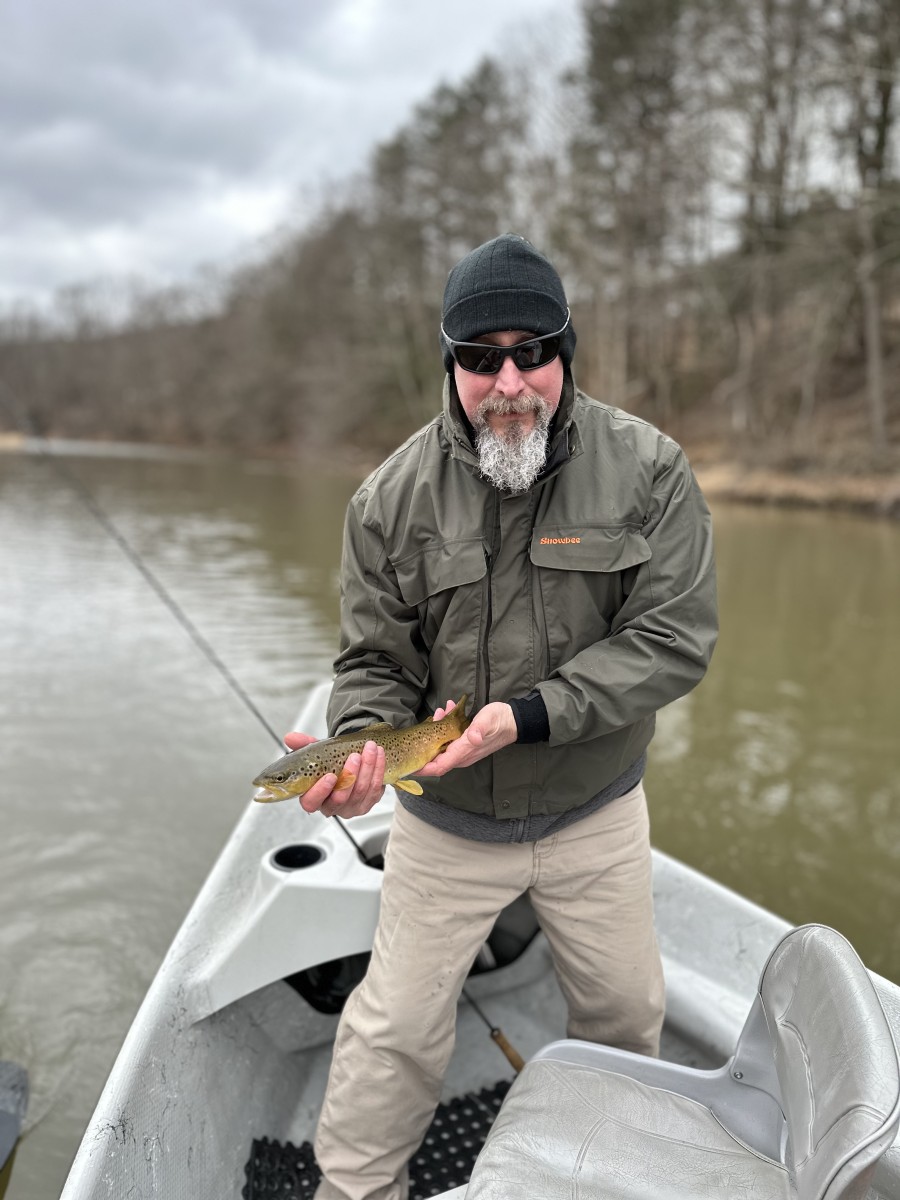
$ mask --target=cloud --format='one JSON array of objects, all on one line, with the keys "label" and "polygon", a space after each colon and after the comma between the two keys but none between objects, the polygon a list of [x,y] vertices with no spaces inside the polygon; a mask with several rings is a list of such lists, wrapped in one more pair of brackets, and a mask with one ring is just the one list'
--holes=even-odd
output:
[{"label": "cloud", "polygon": [[130,217],[150,200],[216,186],[226,178],[264,173],[295,118],[308,122],[327,83],[303,58],[315,38],[315,27],[304,15],[305,40],[294,34],[294,56],[276,26],[264,31],[257,11],[248,25],[222,5],[203,10],[198,4],[182,7],[165,0],[145,6],[94,0],[88,9],[90,24],[75,19],[82,8],[62,0],[50,21],[46,4],[37,6],[18,24],[19,46],[8,43],[0,71],[0,130],[4,146],[0,168],[0,189],[13,212],[57,213],[76,223]]},{"label": "cloud", "polygon": [[546,13],[552,0],[457,0],[452,11],[423,0],[157,0],[145,5],[123,0],[6,0],[0,62],[0,298],[44,297],[58,285],[110,272],[137,272],[160,281],[186,275],[195,264],[233,257],[280,222],[299,219],[322,192],[361,167],[373,145],[393,132],[441,78],[459,78],[487,52],[502,50],[524,19]]}]

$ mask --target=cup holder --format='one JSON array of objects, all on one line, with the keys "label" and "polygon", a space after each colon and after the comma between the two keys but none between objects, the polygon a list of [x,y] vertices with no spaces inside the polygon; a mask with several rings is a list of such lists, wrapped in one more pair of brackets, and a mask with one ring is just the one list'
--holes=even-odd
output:
[{"label": "cup holder", "polygon": [[286,845],[273,852],[271,856],[271,862],[276,868],[288,872],[306,869],[315,865],[326,857],[325,853],[319,846],[308,843]]},{"label": "cup holder", "polygon": [[377,870],[384,870],[384,852],[387,841],[387,831],[380,831],[360,840],[359,845],[365,864]]}]

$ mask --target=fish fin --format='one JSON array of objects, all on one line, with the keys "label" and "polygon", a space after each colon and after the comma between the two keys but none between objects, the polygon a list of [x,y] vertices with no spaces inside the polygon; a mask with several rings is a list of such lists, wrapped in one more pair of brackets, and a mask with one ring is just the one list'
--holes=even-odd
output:
[{"label": "fish fin", "polygon": [[423,790],[420,784],[415,779],[400,779],[393,786],[414,795],[423,795]]},{"label": "fish fin", "polygon": [[332,742],[351,741],[368,740],[368,736],[373,732],[383,733],[387,731],[393,731],[393,726],[385,722],[378,722],[362,728],[337,735],[328,740]]},{"label": "fish fin", "polygon": [[356,781],[357,775],[344,769],[341,772],[336,782],[334,790],[341,790],[352,786]]}]

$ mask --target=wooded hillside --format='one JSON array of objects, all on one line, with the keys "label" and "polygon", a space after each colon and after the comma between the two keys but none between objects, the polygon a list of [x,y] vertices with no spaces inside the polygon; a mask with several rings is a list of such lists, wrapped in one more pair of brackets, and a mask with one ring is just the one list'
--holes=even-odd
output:
[{"label": "wooded hillside", "polygon": [[443,374],[437,339],[441,295],[449,267],[466,251],[500,231],[520,231],[553,259],[565,280],[578,336],[575,377],[590,394],[642,414],[696,450],[794,468],[821,465],[853,470],[888,469],[900,461],[900,173],[897,120],[900,4],[892,0],[585,0],[578,61],[554,77],[538,42],[526,56],[487,58],[461,84],[439,86],[373,154],[366,171],[330,198],[311,225],[282,238],[263,262],[229,276],[208,275],[191,286],[133,295],[124,309],[112,282],[67,291],[49,316],[11,310],[0,320],[0,380],[5,384],[0,429],[22,428],[26,408],[44,433],[322,452],[348,444],[376,455],[435,413]]}]

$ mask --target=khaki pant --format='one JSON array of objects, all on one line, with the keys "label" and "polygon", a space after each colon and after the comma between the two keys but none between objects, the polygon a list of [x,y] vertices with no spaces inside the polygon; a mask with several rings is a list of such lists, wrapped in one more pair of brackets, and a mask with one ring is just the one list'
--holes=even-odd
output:
[{"label": "khaki pant", "polygon": [[439,1101],[443,1078],[454,1044],[457,1002],[467,974],[501,909],[527,890],[551,949],[568,1010],[568,1035],[656,1055],[664,1007],[662,971],[653,923],[648,815],[642,784],[591,816],[544,840],[520,844],[478,843],[439,831],[397,807],[388,846],[379,921],[367,976],[347,1001],[337,1032],[332,1065],[314,1148],[323,1176],[315,1200],[405,1200],[408,1190],[407,1163],[419,1147]]}]

